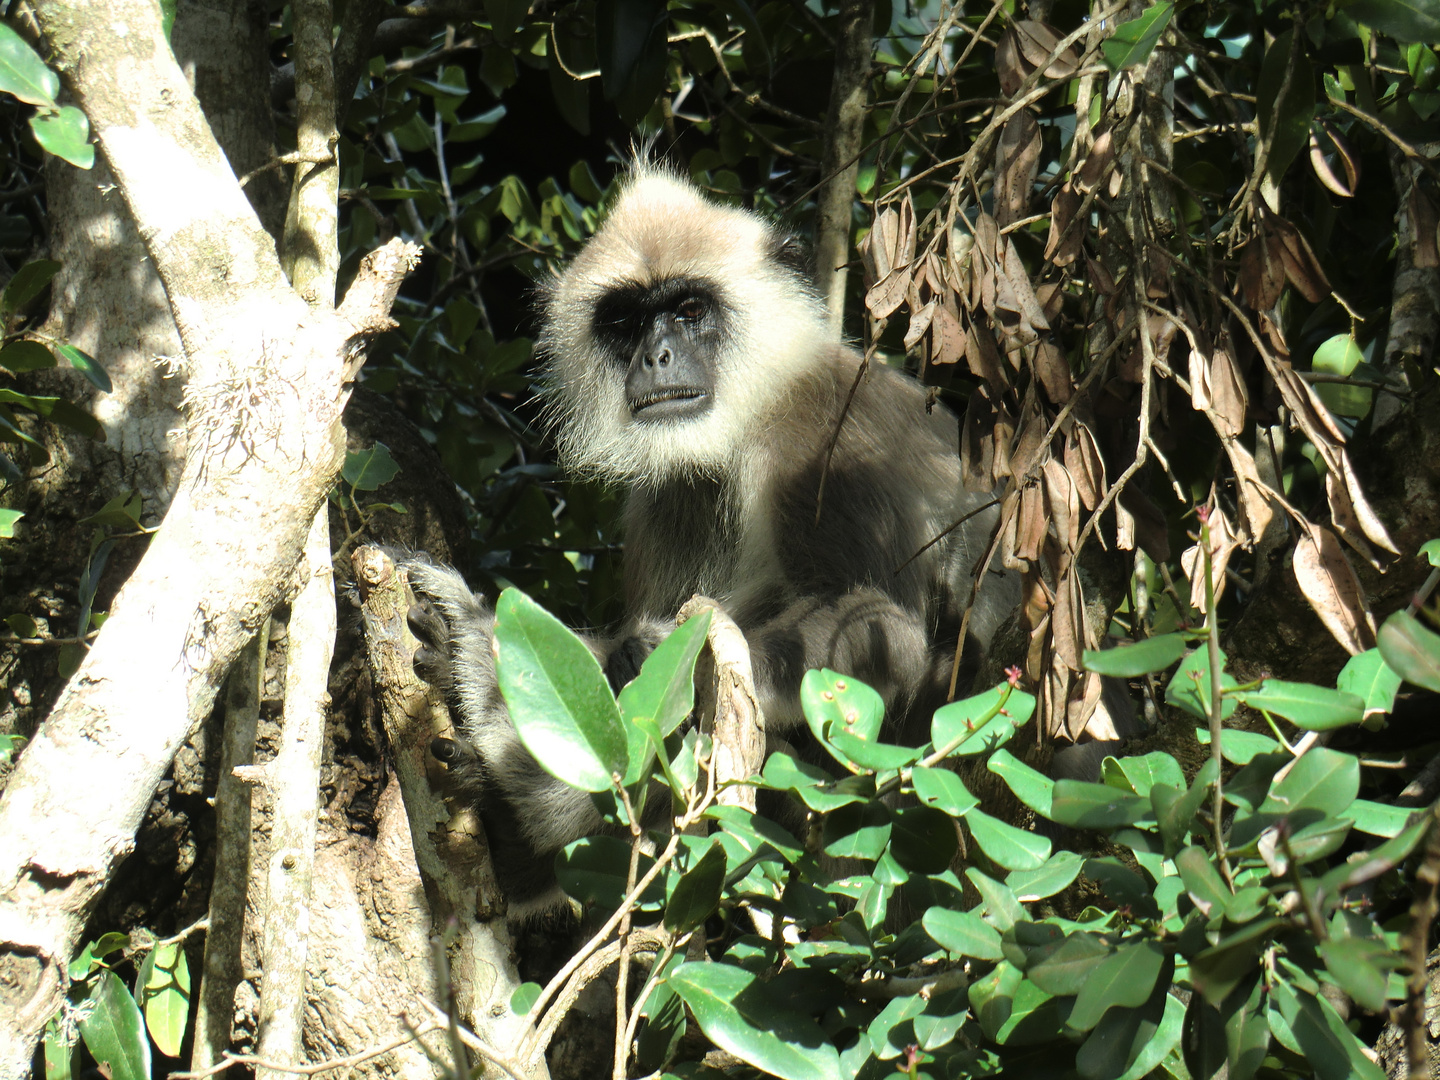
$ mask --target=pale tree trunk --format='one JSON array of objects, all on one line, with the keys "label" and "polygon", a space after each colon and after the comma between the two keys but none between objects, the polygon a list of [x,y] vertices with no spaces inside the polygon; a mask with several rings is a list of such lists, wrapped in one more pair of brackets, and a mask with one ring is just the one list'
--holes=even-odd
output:
[{"label": "pale tree trunk", "polygon": [[340,415],[354,369],[352,346],[359,333],[380,329],[394,291],[379,290],[367,310],[339,314],[324,305],[312,311],[286,284],[270,238],[262,229],[208,127],[161,30],[158,8],[141,0],[120,0],[98,7],[56,1],[35,4],[52,58],[86,114],[165,288],[186,352],[189,454],[163,527],[113,605],[105,630],[20,761],[0,802],[0,1048],[0,1075],[24,1074],[41,1027],[61,1002],[67,962],[110,873],[132,846],[134,832],[157,784],[186,736],[208,714],[228,666],[276,604],[287,597],[302,544],[343,457]]}]

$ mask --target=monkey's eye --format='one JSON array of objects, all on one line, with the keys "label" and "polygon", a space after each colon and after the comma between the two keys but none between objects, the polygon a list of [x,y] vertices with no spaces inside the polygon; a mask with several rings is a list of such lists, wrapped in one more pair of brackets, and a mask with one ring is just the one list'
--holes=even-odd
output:
[{"label": "monkey's eye", "polygon": [[705,301],[697,297],[690,297],[679,302],[673,311],[676,317],[685,321],[697,321],[705,317],[708,312],[708,306]]}]

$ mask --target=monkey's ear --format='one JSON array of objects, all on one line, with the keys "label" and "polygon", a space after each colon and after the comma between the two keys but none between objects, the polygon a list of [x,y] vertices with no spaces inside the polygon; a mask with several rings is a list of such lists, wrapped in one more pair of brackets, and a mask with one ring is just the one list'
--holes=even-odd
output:
[{"label": "monkey's ear", "polygon": [[808,282],[810,275],[810,254],[809,245],[800,237],[788,234],[776,233],[772,239],[768,255],[774,262]]}]

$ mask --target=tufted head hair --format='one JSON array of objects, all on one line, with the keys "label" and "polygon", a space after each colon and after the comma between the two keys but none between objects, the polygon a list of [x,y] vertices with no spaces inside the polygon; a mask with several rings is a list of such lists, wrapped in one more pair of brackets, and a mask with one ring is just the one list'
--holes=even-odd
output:
[{"label": "tufted head hair", "polygon": [[[632,170],[599,231],[545,291],[540,345],[547,419],[556,434],[562,463],[573,472],[628,484],[645,484],[681,474],[724,472],[734,467],[736,456],[786,402],[798,380],[837,344],[826,327],[823,306],[795,260],[795,247],[788,237],[755,213],[710,201],[688,182],[662,167],[640,162]],[[625,370],[602,346],[595,329],[596,312],[606,298],[621,291],[658,287],[672,281],[703,282],[723,324],[723,344],[715,366],[715,406],[702,416],[661,424],[635,422],[625,399]]]}]

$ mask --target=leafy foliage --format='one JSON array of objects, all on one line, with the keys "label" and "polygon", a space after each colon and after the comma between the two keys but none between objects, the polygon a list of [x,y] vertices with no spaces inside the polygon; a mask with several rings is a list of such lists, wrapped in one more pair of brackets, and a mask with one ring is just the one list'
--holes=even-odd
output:
[{"label": "leafy foliage", "polygon": [[[687,1023],[764,1075],[785,1078],[880,1076],[899,1065],[912,1076],[1050,1075],[1071,1070],[1087,1080],[1161,1077],[1288,1075],[1383,1076],[1326,995],[1336,990],[1370,1013],[1382,1013],[1404,993],[1397,929],[1380,918],[1398,870],[1435,827],[1431,811],[1410,813],[1361,798],[1360,760],[1312,742],[1286,743],[1274,717],[1313,731],[1361,724],[1367,699],[1349,691],[1267,679],[1255,684],[1224,683],[1225,701],[1243,702],[1271,723],[1272,735],[1225,730],[1218,753],[1192,779],[1168,752],[1106,759],[1102,784],[1049,779],[1015,759],[1005,745],[1034,712],[1034,699],[1010,682],[936,713],[935,742],[891,755],[881,752],[878,698],[859,681],[833,672],[809,672],[802,701],[812,732],[840,774],[775,753],[751,785],[781,797],[755,812],[710,803],[707,742],[623,716],[661,757],[649,777],[679,807],[709,806],[720,831],[677,844],[665,827],[649,839],[660,858],[640,863],[655,879],[641,894],[621,871],[630,844],[612,836],[580,841],[560,860],[561,882],[585,905],[608,909],[630,894],[639,911],[662,911],[667,943],[642,992],[639,1046],[663,1048],[639,1066],[701,1076],[673,1057]],[[593,699],[588,650],[553,643],[554,664],[526,672],[535,683],[509,701],[519,728],[549,722],[556,735],[533,748],[556,774],[593,755],[592,726],[616,723],[610,704],[572,697],[563,734],[541,701],[580,681]],[[1037,818],[1093,834],[1080,851],[1056,850],[1045,833],[1019,829],[983,812],[949,762],[969,748]],[[1134,646],[1117,666],[1112,649],[1085,658],[1146,676],[1169,673],[1167,698],[1208,718],[1210,704],[1194,696],[1210,677],[1205,644],[1177,660],[1169,643]],[[511,601],[499,635],[502,658],[512,642],[556,633],[551,616]],[[688,676],[694,654],[687,647],[646,666],[640,680],[667,683]],[[803,844],[782,823],[796,810],[816,816]],[[1372,684],[1386,662],[1374,651],[1352,668]],[[709,920],[707,955],[699,960],[685,942]],[[957,831],[967,838],[963,873],[952,864]],[[631,775],[626,803],[642,799],[646,781]],[[1440,663],[1440,637],[1417,646]],[[677,766],[692,754],[698,769]]]}]

